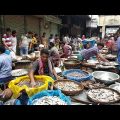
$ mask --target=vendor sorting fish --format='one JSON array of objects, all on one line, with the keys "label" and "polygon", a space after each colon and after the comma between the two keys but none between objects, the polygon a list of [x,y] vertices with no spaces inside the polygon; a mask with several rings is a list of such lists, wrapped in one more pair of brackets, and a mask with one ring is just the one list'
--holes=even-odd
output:
[{"label": "vendor sorting fish", "polygon": [[[28,31],[26,34],[22,35],[21,36],[19,41],[17,35],[17,30],[11,30],[10,28],[6,28],[6,33],[2,35],[2,41],[0,47],[0,85],[1,91],[2,91],[0,96],[4,94],[1,94],[7,89],[8,89],[14,93],[10,87],[12,87],[8,84],[20,77],[23,76],[27,76],[30,78],[26,81],[22,79],[20,83],[16,84],[20,87],[21,87],[25,85],[28,87],[33,88],[33,89],[41,86],[45,84],[45,82],[41,83],[40,82],[35,80],[35,76],[47,76],[51,77],[54,81],[67,79],[62,75],[63,71],[67,70],[64,65],[64,60],[75,60],[80,63],[87,63],[88,60],[92,60],[97,61],[96,64],[106,66],[110,66],[110,65],[114,66],[117,70],[117,74],[119,74],[120,72],[120,32],[108,37],[108,41],[106,41],[106,38],[101,38],[97,36],[87,37],[84,35],[70,36],[66,34],[62,37],[61,37],[57,34],[52,34],[47,38],[45,31],[40,38],[35,32]],[[50,103],[52,102],[45,103],[42,101],[51,97],[46,97],[38,101],[33,101],[34,106],[35,105],[40,104],[66,104],[58,99],[54,96],[50,98],[55,99],[59,103]],[[86,76],[86,73],[85,75],[80,73],[72,72],[74,73],[69,73],[68,76],[73,77],[81,78]],[[24,61],[27,60],[29,61],[26,61],[27,67],[23,68],[21,64],[26,62]],[[16,63],[21,62],[20,66],[20,70],[16,69],[18,64]],[[84,71],[84,69],[82,69],[81,64],[79,69]],[[54,69],[59,67],[59,71],[58,73],[58,69]],[[49,89],[53,89],[52,85]],[[71,62],[74,68],[74,63]],[[112,61],[112,58],[114,58],[114,61]],[[72,88],[71,86],[72,90],[74,86],[74,83]],[[91,93],[89,91],[90,95],[91,97]],[[60,84],[59,87],[61,87]]]}]

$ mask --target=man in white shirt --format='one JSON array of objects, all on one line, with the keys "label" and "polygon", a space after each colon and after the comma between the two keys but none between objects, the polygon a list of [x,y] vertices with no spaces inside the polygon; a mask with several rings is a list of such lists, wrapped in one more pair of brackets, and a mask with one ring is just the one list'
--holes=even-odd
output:
[{"label": "man in white shirt", "polygon": [[55,43],[55,40],[53,34],[50,34],[49,40],[49,44],[50,46],[50,42]]},{"label": "man in white shirt", "polygon": [[16,55],[16,51],[17,43],[16,31],[14,31],[16,30],[12,31],[12,38],[11,36],[12,42],[12,49]]},{"label": "man in white shirt", "polygon": [[82,38],[81,40],[80,35],[77,35],[77,38],[79,42],[82,42]]},{"label": "man in white shirt", "polygon": [[21,37],[20,46],[19,44],[20,50],[20,54],[21,56],[25,55],[29,55],[28,54],[29,43],[30,43],[32,39],[30,39],[30,38],[32,34],[33,33],[29,32],[25,35],[22,35]]},{"label": "man in white shirt", "polygon": [[70,39],[68,35],[67,33],[67,35],[63,37],[63,42],[67,44],[71,43],[70,42]]}]

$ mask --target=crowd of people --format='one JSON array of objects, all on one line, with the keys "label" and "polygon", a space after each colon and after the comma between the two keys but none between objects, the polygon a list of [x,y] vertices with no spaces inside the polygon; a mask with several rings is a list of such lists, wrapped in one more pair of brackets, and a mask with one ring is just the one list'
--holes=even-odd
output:
[{"label": "crowd of people", "polygon": [[31,53],[35,51],[41,51],[40,54],[41,54],[39,59],[38,59],[34,62],[33,63],[30,70],[29,71],[29,75],[31,82],[33,88],[35,84],[34,79],[34,75],[48,75],[57,80],[59,77],[56,73],[54,67],[59,67],[61,63],[62,58],[67,58],[72,55],[73,50],[74,51],[80,51],[79,55],[78,56],[78,60],[82,61],[90,59],[90,57],[97,56],[95,57],[99,60],[110,62],[102,56],[101,55],[99,51],[105,46],[108,48],[109,53],[114,54],[116,54],[118,59],[117,59],[119,64],[120,62],[120,33],[114,36],[111,36],[107,38],[103,39],[99,38],[100,37],[95,37],[96,45],[92,46],[89,41],[85,44],[83,44],[83,41],[87,39],[84,34],[80,39],[80,35],[70,37],[68,34],[64,35],[60,40],[60,36],[51,34],[49,38],[46,37],[46,33],[44,32],[40,38],[36,33],[32,32],[28,32],[27,34],[23,35],[22,35],[20,40],[19,41],[17,37],[17,33],[15,30],[11,31],[11,29],[7,28],[5,33],[2,38],[2,44],[0,47],[0,83],[8,83],[12,78],[11,72],[12,70],[12,59],[17,53],[17,47],[19,47],[20,54],[21,56],[30,54]]}]

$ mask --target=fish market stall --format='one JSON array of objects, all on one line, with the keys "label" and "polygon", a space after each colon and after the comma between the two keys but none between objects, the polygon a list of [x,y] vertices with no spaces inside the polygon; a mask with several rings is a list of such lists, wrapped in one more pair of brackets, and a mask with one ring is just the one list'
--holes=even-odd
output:
[{"label": "fish market stall", "polygon": [[82,62],[81,65],[81,69],[85,69],[87,71],[89,68],[92,72],[93,71],[99,70],[98,71],[100,70],[113,72],[118,73],[117,65],[118,67],[119,65],[116,61],[106,62],[101,62],[103,61],[99,62],[98,60],[94,59],[89,59],[91,60],[87,60],[87,62]]},{"label": "fish market stall", "polygon": [[[57,74],[62,78],[59,80],[54,81],[50,76],[45,76],[41,75],[39,76],[35,76],[34,75],[36,84],[34,88],[31,87],[30,81],[28,76],[24,76],[28,74],[28,69],[31,64],[34,60],[24,58],[20,58],[16,61],[13,62],[16,64],[16,69],[12,71],[12,76],[16,78],[10,82],[8,86],[9,88],[5,93],[1,92],[0,95],[3,97],[3,101],[1,98],[1,104],[6,105],[23,105],[22,101],[21,99],[23,98],[28,100],[23,104],[28,105],[117,105],[115,104],[120,105],[120,76],[116,73],[111,70],[116,70],[118,63],[114,62],[116,61],[112,59],[117,57],[109,55],[104,55],[110,58],[111,56],[111,61],[109,63],[105,62],[99,62],[98,60],[94,59],[87,60],[87,62],[79,62],[76,55],[70,56],[70,57],[66,59],[62,59],[63,63],[58,67],[54,67]],[[21,98],[24,89],[27,96],[26,98],[25,98],[24,94]],[[85,70],[81,69],[82,67],[86,67],[87,69]],[[18,62],[19,63],[20,63],[19,67],[17,67]],[[78,52],[74,52],[74,54],[78,54]],[[91,69],[91,72],[88,71],[88,69]],[[53,85],[50,88],[49,85]],[[53,84],[48,84],[51,83]]]},{"label": "fish market stall", "polygon": [[79,95],[73,96],[72,95],[71,100],[74,102],[72,103],[77,102],[80,106],[81,104],[88,105],[101,105],[99,104],[105,105],[109,105],[107,104],[112,105],[120,105],[120,93],[115,90],[111,89],[113,88],[108,88],[108,86],[103,86],[105,87],[92,88],[88,89],[88,88],[83,90]]},{"label": "fish market stall", "polygon": [[[111,87],[116,81],[120,82],[120,80],[119,75],[111,72],[109,74],[111,75],[108,75],[110,80],[107,79],[105,80],[105,77],[107,73],[103,71],[103,77],[102,77],[104,81],[107,81],[107,83],[108,83],[110,82],[108,81],[113,81],[108,84],[106,84],[106,82],[97,81],[96,82],[96,77],[93,72],[92,76],[94,77],[89,80],[84,80],[80,82],[84,87],[84,89],[77,95],[71,96],[71,100],[74,105],[98,105],[102,104],[106,105],[104,104],[115,105],[120,105],[120,96],[119,92],[116,92],[118,91],[112,89]],[[96,93],[96,97],[97,95],[98,97],[99,98],[94,98],[93,95],[91,99],[91,92],[89,95],[89,91],[90,91],[94,92],[92,91],[97,90],[99,91],[100,89],[100,92]],[[99,75],[97,76],[100,76],[100,73],[98,73]],[[99,94],[101,96],[98,96]],[[98,72],[97,70],[96,72]],[[109,87],[110,85],[110,89]]]}]

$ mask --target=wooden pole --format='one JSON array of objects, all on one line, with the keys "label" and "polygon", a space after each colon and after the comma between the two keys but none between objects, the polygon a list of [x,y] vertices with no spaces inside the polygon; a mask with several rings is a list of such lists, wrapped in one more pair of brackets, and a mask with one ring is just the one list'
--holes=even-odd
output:
[{"label": "wooden pole", "polygon": [[91,34],[92,24],[92,16],[91,14],[91,18],[90,27],[90,36],[91,38]]}]

